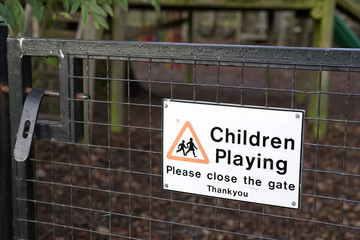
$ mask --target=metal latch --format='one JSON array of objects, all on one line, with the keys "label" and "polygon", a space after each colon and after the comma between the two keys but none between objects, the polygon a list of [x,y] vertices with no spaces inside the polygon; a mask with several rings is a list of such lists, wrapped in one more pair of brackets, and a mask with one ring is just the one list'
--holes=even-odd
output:
[{"label": "metal latch", "polygon": [[[29,87],[25,89],[25,94],[28,94],[25,101],[17,134],[14,150],[14,157],[16,161],[21,162],[25,161],[28,158],[35,133],[34,133],[38,115],[40,104],[44,96],[53,97],[60,97],[60,93],[56,91],[33,88]],[[79,92],[75,94],[75,99],[80,100],[89,100],[90,96],[87,94]],[[61,122],[57,130],[63,130],[61,129],[69,130],[68,122]],[[0,83],[0,91],[5,93],[9,93],[9,87]],[[76,131],[75,129],[73,135],[77,135]],[[83,112],[81,111],[77,109],[77,112]],[[41,124],[37,126],[41,128]],[[49,139],[47,138],[40,138],[43,139]]]},{"label": "metal latch", "polygon": [[26,98],[23,109],[20,122],[16,140],[14,150],[14,157],[16,161],[21,162],[25,161],[28,157],[30,152],[32,142],[34,135],[34,131],[37,119],[39,109],[41,101],[45,93],[45,90],[33,88],[29,93]]}]

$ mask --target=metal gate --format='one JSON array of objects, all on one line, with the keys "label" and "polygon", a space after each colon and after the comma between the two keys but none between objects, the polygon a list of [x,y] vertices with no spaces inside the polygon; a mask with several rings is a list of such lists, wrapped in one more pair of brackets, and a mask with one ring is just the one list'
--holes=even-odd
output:
[{"label": "metal gate", "polygon": [[[360,132],[360,50],[354,50],[214,45],[150,43],[9,38],[7,42],[9,83],[2,81],[2,99],[9,97],[11,132],[11,156],[16,151],[25,152],[22,148],[15,149],[15,139],[30,138],[31,123],[20,122],[23,107],[31,106],[27,112],[36,111],[36,101],[28,100],[24,103],[27,92],[38,95],[33,88],[32,59],[36,57],[55,57],[58,61],[58,86],[41,93],[44,103],[52,97],[58,99],[58,120],[37,119],[33,142],[27,159],[21,162],[11,159],[12,177],[12,198],[2,210],[14,213],[5,220],[14,222],[13,238],[26,239],[315,239],[356,239],[360,232],[359,212],[360,208],[360,141],[358,136]],[[161,144],[162,133],[161,104],[163,98],[296,109],[306,109],[301,209],[294,210],[167,191],[162,189],[161,161],[162,157]],[[124,69],[123,77],[113,77],[112,70]],[[2,153],[9,152],[9,146],[2,144]],[[6,115],[6,107],[2,107],[2,116]],[[25,130],[17,132],[22,124]],[[3,130],[2,139],[7,136]]]}]

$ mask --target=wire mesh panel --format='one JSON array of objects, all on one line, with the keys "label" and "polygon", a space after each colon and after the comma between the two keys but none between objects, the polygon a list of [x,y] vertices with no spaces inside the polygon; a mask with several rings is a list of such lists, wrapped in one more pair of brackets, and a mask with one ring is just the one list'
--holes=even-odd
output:
[{"label": "wire mesh panel", "polygon": [[[76,82],[83,84],[83,92],[90,95],[91,99],[80,99],[70,96],[66,99],[67,104],[82,103],[84,115],[80,121],[70,114],[68,118],[70,134],[66,140],[52,136],[52,140],[35,140],[34,155],[27,161],[34,164],[34,178],[24,178],[16,177],[15,182],[32,182],[35,186],[34,199],[22,199],[17,194],[15,202],[32,202],[35,206],[35,219],[28,219],[17,216],[15,221],[34,224],[37,239],[330,239],[356,239],[360,232],[358,213],[360,209],[360,175],[359,154],[360,112],[359,51],[351,50],[246,47],[240,46],[132,43],[29,40],[23,42],[21,53],[29,56],[46,55],[50,49],[56,52],[61,52],[64,62],[68,64],[66,78],[60,81],[68,81],[70,87]],[[293,210],[182,193],[166,191],[162,188],[162,98],[270,107],[306,110],[301,209]],[[71,65],[78,61],[83,71],[73,71]],[[82,129],[81,138],[75,137],[76,129]]]}]

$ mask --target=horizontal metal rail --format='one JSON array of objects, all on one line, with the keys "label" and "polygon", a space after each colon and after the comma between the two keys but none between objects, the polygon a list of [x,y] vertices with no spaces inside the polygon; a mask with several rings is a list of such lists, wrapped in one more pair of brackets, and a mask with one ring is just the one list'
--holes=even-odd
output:
[{"label": "horizontal metal rail", "polygon": [[152,62],[170,62],[188,64],[198,63],[215,65],[219,63],[224,66],[229,65],[240,65],[245,62],[247,66],[257,66],[259,67],[270,66],[281,68],[292,68],[301,69],[320,70],[320,66],[325,71],[346,71],[350,68],[354,71],[360,71],[360,50],[354,49],[298,48],[228,45],[195,44],[159,43],[126,42],[104,41],[81,41],[71,40],[16,38],[10,38],[8,41],[8,48],[12,51],[20,52],[20,56],[24,55],[31,56],[52,56],[60,58],[64,58],[65,54],[69,54],[81,58],[86,58],[90,55],[102,59],[108,58],[112,60],[148,61],[151,55]]}]

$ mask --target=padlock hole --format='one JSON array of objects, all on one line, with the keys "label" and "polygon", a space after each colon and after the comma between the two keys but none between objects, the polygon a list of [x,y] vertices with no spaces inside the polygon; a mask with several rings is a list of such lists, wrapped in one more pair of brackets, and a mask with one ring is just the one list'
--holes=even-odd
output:
[{"label": "padlock hole", "polygon": [[22,132],[22,137],[25,139],[28,137],[31,124],[30,120],[26,120],[24,124],[23,133]]}]

